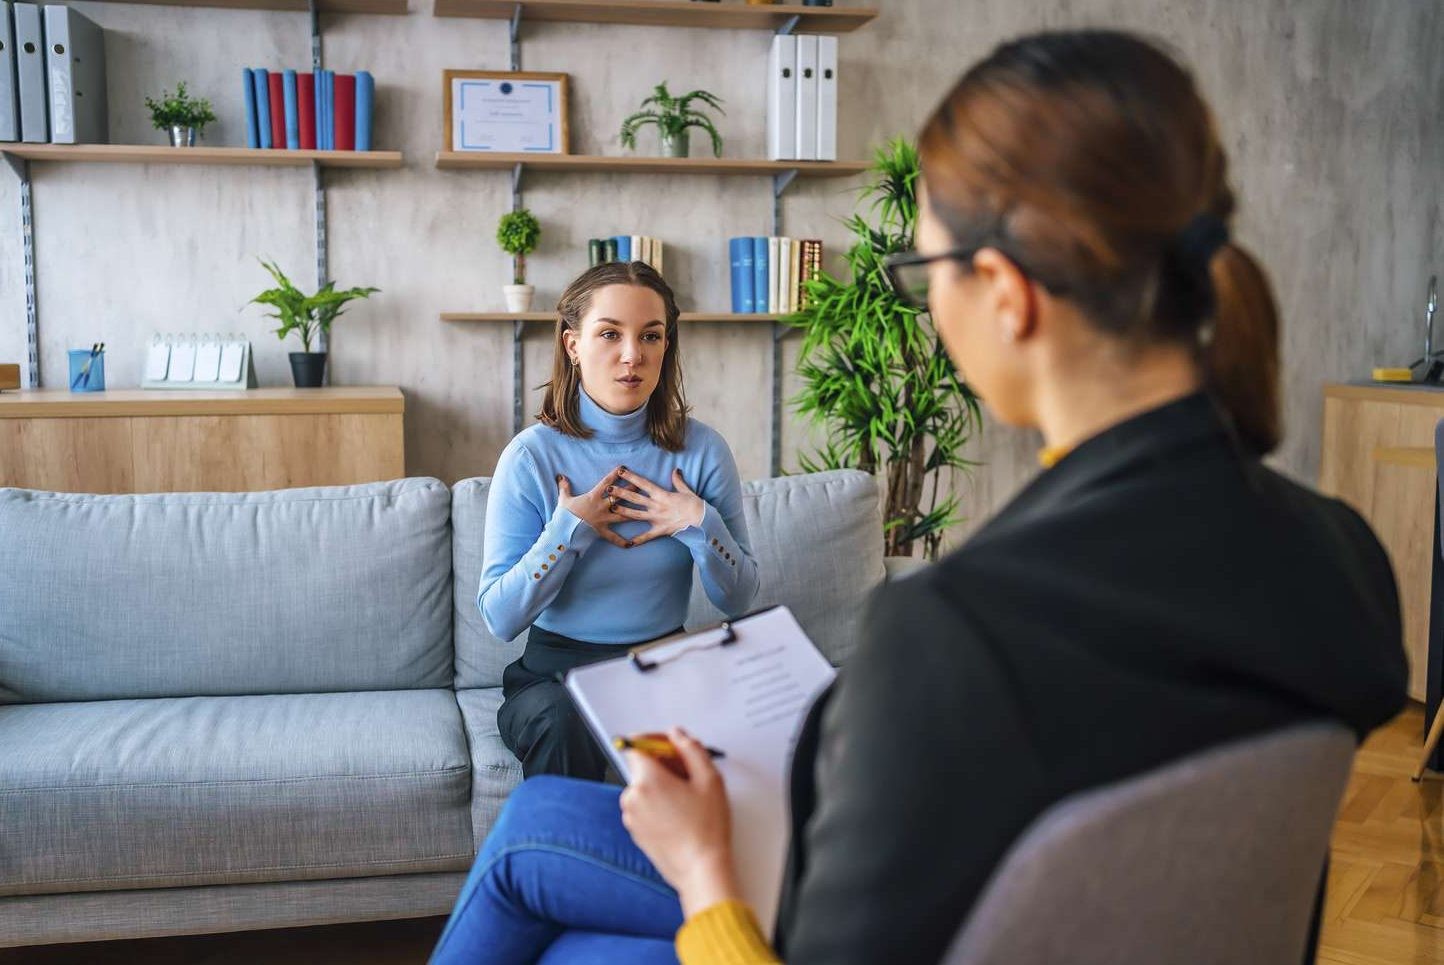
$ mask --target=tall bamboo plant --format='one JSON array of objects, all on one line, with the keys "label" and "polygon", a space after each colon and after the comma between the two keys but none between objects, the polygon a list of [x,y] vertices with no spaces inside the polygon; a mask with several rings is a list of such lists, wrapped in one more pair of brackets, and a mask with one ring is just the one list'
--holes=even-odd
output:
[{"label": "tall bamboo plant", "polygon": [[804,333],[798,369],[804,388],[791,402],[798,412],[825,429],[825,442],[818,452],[800,457],[805,471],[854,467],[883,477],[885,485],[885,542],[888,555],[913,556],[914,544],[920,541],[926,558],[936,560],[945,530],[961,521],[959,497],[943,490],[942,477],[975,465],[963,456],[963,447],[981,427],[978,399],[956,372],[927,315],[902,303],[888,284],[883,267],[887,254],[912,249],[918,211],[916,191],[919,168],[916,146],[897,137],[876,151],[862,201],[870,203],[871,223],[859,212],[845,222],[856,239],[845,257],[851,279],[838,279],[824,273],[807,283],[805,307],[786,321]]}]

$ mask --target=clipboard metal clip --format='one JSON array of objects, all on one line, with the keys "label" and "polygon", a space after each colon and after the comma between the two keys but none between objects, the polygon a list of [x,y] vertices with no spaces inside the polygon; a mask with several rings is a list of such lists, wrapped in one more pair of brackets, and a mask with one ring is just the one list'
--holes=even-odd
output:
[{"label": "clipboard metal clip", "polygon": [[720,640],[710,643],[700,644],[680,649],[664,658],[649,660],[642,655],[643,650],[633,650],[628,656],[635,670],[643,673],[652,671],[661,665],[677,659],[686,654],[715,647],[724,647],[737,643],[738,637],[731,621],[723,621],[720,626],[724,633]]}]

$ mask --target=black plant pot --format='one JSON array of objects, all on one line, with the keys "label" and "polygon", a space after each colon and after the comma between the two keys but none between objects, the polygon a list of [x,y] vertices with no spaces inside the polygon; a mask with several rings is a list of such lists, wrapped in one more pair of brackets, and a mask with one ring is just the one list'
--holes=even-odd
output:
[{"label": "black plant pot", "polygon": [[323,352],[290,352],[289,356],[295,387],[300,388],[313,388],[322,386],[327,354]]}]

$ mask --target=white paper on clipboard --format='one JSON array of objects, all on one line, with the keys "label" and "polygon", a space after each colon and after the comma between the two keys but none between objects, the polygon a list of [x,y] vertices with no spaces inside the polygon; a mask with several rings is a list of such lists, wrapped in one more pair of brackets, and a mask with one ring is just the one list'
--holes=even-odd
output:
[{"label": "white paper on clipboard", "polygon": [[770,941],[775,920],[790,833],[787,793],[792,752],[808,709],[836,674],[786,607],[777,607],[732,623],[736,642],[719,646],[728,631],[720,627],[647,648],[641,656],[655,667],[644,672],[629,657],[589,665],[567,673],[566,687],[625,779],[628,775],[623,756],[611,747],[611,737],[682,727],[699,740],[726,753],[717,764],[725,780],[732,811],[733,845],[742,893],[756,913]]}]

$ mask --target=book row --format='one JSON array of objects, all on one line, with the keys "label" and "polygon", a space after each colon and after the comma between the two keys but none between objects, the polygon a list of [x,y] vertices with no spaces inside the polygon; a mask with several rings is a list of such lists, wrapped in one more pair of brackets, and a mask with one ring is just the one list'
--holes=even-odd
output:
[{"label": "book row", "polygon": [[663,271],[664,246],[661,240],[645,236],[614,236],[609,238],[589,239],[588,246],[590,267],[603,263],[641,261],[649,265],[659,273]]},{"label": "book row", "polygon": [[821,272],[822,244],[821,240],[750,236],[729,239],[729,256],[731,268],[731,310],[736,313],[792,314],[807,306],[806,284]]},{"label": "book row", "polygon": [[374,79],[368,71],[345,74],[327,70],[312,72],[289,69],[274,72],[263,68],[244,68],[243,73],[244,99],[248,147],[265,149],[371,151],[375,89]]}]

